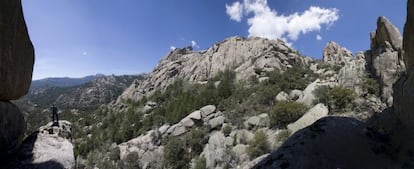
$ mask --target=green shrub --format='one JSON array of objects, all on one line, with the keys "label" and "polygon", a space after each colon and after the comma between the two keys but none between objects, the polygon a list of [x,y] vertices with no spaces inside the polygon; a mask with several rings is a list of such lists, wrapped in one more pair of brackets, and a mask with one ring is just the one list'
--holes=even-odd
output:
[{"label": "green shrub", "polygon": [[270,121],[272,126],[276,128],[286,128],[287,125],[297,120],[307,111],[307,107],[303,104],[295,102],[285,101],[280,101],[275,104],[272,111],[270,115]]},{"label": "green shrub", "polygon": [[185,147],[185,143],[181,140],[177,138],[171,138],[167,143],[165,146],[164,151],[164,166],[165,168],[176,169],[188,168],[188,164],[189,160],[187,152]]},{"label": "green shrub", "polygon": [[380,92],[380,90],[379,83],[374,79],[369,77],[365,77],[364,79],[363,77],[363,81],[361,85],[361,86],[364,92],[378,96],[379,96]]},{"label": "green shrub", "polygon": [[139,156],[137,152],[132,152],[128,154],[122,162],[121,164],[123,169],[132,169],[141,168],[139,164],[139,160],[138,162]]},{"label": "green shrub", "polygon": [[247,149],[247,153],[250,157],[250,159],[253,159],[262,155],[270,152],[270,148],[269,144],[267,140],[267,135],[261,130],[257,131],[256,132],[253,139],[249,142],[249,146]]},{"label": "green shrub", "polygon": [[314,91],[314,93],[316,97],[318,102],[323,103],[328,106],[330,112],[335,112],[333,113],[341,112],[352,109],[354,99],[356,98],[356,94],[353,89],[343,87],[341,86],[336,86],[332,88],[327,87],[325,86],[321,86]]},{"label": "green shrub", "polygon": [[223,133],[226,137],[229,136],[230,132],[231,134],[232,128],[231,129],[230,125],[227,124],[227,126],[226,124],[223,128],[222,126],[222,131]]},{"label": "green shrub", "polygon": [[203,157],[198,157],[195,162],[195,166],[194,169],[206,169],[206,159],[202,156]]},{"label": "green shrub", "polygon": [[291,131],[287,129],[285,130],[280,131],[276,138],[276,140],[280,142],[284,142],[290,137],[291,133]]},{"label": "green shrub", "polygon": [[191,158],[197,155],[202,152],[204,144],[207,142],[207,133],[208,133],[206,129],[202,129],[196,128],[194,130],[193,128],[190,132],[186,133],[185,138],[186,147],[190,149],[189,155]]}]

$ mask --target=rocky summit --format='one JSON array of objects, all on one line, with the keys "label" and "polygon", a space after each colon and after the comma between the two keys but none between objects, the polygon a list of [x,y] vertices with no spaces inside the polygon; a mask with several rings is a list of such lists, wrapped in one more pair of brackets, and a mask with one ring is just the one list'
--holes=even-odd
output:
[{"label": "rocky summit", "polygon": [[271,40],[260,38],[252,38],[232,37],[215,44],[206,50],[200,51],[193,51],[191,47],[180,49],[178,48],[172,51],[159,62],[158,66],[142,81],[137,81],[124,91],[119,100],[124,99],[140,100],[144,96],[149,96],[155,91],[164,89],[178,78],[182,78],[194,83],[204,83],[219,74],[218,73],[227,69],[234,70],[238,79],[246,79],[253,76],[260,77],[263,72],[274,70],[285,70],[295,64],[308,64],[313,59],[306,57],[302,57],[293,49],[286,45],[283,41],[275,40]]}]

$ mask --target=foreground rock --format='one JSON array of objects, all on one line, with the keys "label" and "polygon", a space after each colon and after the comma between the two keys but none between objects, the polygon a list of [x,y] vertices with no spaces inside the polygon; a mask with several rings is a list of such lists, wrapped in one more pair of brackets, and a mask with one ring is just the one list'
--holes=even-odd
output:
[{"label": "foreground rock", "polygon": [[363,123],[353,119],[341,117],[327,117],[317,121],[312,125],[304,129],[299,131],[293,135],[276,151],[272,153],[253,168],[291,169],[304,168],[332,169],[333,168],[398,168],[392,158],[389,152],[393,150],[385,136],[378,133]]},{"label": "foreground rock", "polygon": [[18,99],[27,93],[31,83],[34,60],[34,50],[28,34],[22,10],[21,1],[19,0],[14,0],[12,1],[1,1],[0,4],[0,45],[0,56],[1,60],[0,65],[0,79],[1,83],[0,94],[0,100],[14,100]]},{"label": "foreground rock", "polygon": [[0,160],[4,166],[11,165],[15,165],[17,157],[18,150],[23,138],[26,128],[26,124],[23,115],[17,107],[13,103],[0,101]]},{"label": "foreground rock", "polygon": [[23,168],[27,168],[58,169],[75,169],[75,160],[71,135],[71,123],[67,121],[59,121],[59,127],[52,126],[52,121],[46,125],[39,128],[39,131],[34,133],[27,138],[25,140],[22,146],[20,154],[20,158]]}]

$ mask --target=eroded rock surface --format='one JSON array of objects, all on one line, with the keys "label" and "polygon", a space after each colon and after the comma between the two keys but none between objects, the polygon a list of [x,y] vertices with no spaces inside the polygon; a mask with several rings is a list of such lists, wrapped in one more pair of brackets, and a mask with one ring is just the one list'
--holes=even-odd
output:
[{"label": "eroded rock surface", "polygon": [[33,46],[30,40],[23,15],[22,8],[20,0],[14,0],[10,1],[0,1],[0,38],[1,36],[0,45],[0,56],[1,60],[0,65],[0,80],[2,84],[0,90],[0,100],[14,100],[18,99],[27,93],[31,83],[34,60],[34,51]]}]

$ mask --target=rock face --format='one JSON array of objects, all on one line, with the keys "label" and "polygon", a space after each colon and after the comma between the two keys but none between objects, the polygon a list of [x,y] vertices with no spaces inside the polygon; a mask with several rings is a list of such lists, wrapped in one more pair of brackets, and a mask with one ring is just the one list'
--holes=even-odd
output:
[{"label": "rock face", "polygon": [[253,168],[262,169],[266,168],[277,169],[317,168],[319,169],[338,168],[398,168],[387,151],[393,150],[386,138],[365,125],[365,124],[353,119],[341,117],[326,117],[319,120],[312,125],[304,129],[297,132],[276,151],[272,153]]},{"label": "rock face", "polygon": [[395,87],[395,97],[394,110],[401,122],[408,128],[414,127],[414,106],[413,108],[414,102],[414,52],[413,48],[414,44],[414,0],[408,0],[407,11],[407,20],[405,24],[404,33],[404,60],[407,67],[407,75],[401,78],[398,82]]},{"label": "rock face", "polygon": [[22,165],[26,168],[41,168],[50,169],[54,168],[63,169],[75,169],[75,159],[73,149],[73,145],[71,142],[71,123],[67,121],[59,121],[59,127],[52,126],[53,123],[51,122],[44,126],[40,127],[38,132],[34,133],[26,139],[22,145],[20,155]]},{"label": "rock face", "polygon": [[21,1],[19,0],[12,1],[4,1],[0,2],[1,11],[0,12],[0,56],[1,60],[0,69],[0,80],[2,84],[0,91],[0,100],[14,100],[18,99],[27,93],[31,83],[34,60],[34,50],[28,34],[22,10]]},{"label": "rock face", "polygon": [[387,102],[387,106],[391,106],[393,102],[393,86],[403,72],[405,72],[405,65],[403,61],[402,50],[402,38],[398,30],[389,20],[382,16],[378,18],[377,25],[377,30],[371,33],[371,48],[367,60],[372,75],[379,81],[381,92],[381,96],[383,101]]},{"label": "rock face", "polygon": [[338,44],[334,42],[331,41],[327,43],[323,51],[323,60],[325,63],[334,64],[343,64],[350,61],[352,57],[352,53],[347,49],[342,47]]},{"label": "rock face", "polygon": [[145,80],[140,83],[136,83],[130,86],[120,97],[118,101],[130,99],[137,100],[152,93],[157,90],[163,90],[167,86],[171,84],[178,78],[186,79],[193,83],[202,83],[214,77],[220,72],[229,69],[236,71],[236,79],[246,79],[253,76],[260,77],[261,72],[271,71],[276,69],[281,70],[285,70],[295,64],[306,64],[311,60],[310,58],[302,57],[297,54],[282,41],[262,39],[263,38],[247,38],[233,37],[225,40],[214,45],[207,50],[195,52],[190,48],[176,49],[172,51],[160,61],[159,65],[149,74]]},{"label": "rock face", "polygon": [[366,59],[365,61],[366,52],[360,52],[356,54],[356,56],[344,64],[344,65],[340,70],[338,74],[338,83],[343,86],[355,88],[358,93],[358,89],[354,87],[356,86],[360,86],[363,77],[366,76]]}]

